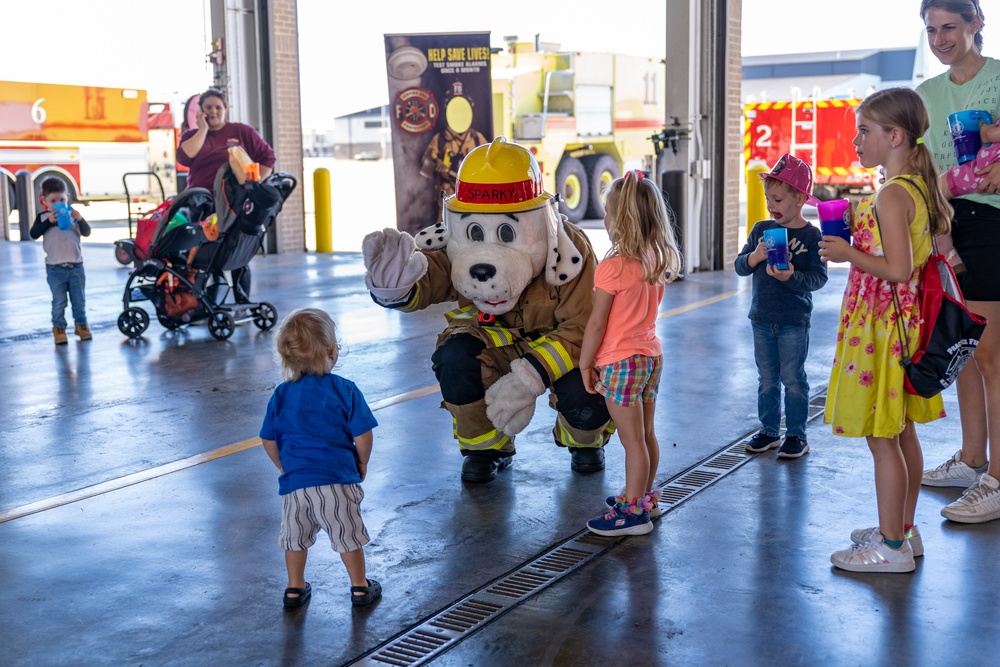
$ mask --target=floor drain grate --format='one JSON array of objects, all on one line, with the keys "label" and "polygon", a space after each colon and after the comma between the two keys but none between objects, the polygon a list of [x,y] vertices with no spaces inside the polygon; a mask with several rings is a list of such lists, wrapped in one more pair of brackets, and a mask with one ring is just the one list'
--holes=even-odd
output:
[{"label": "floor drain grate", "polygon": [[[413,667],[424,664],[536,594],[597,557],[625,538],[599,536],[585,530],[509,573],[495,580],[349,664],[363,666],[382,666]],[[745,452],[745,441],[757,431],[752,431],[661,485],[661,506],[665,514],[676,508],[679,504],[723,478],[755,457]],[[826,390],[825,385],[810,401],[809,422],[823,412]]]}]

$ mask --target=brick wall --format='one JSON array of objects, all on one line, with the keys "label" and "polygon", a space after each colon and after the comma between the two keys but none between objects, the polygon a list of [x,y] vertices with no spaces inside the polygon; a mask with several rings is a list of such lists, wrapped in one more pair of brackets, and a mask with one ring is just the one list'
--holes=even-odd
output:
[{"label": "brick wall", "polygon": [[726,130],[724,179],[725,177],[723,247],[723,269],[732,270],[734,260],[742,246],[744,240],[739,238],[738,222],[740,180],[744,177],[742,166],[742,144],[741,55],[741,21],[743,0],[728,0],[727,52],[729,57],[727,65],[729,84],[727,88],[726,115],[729,120]]},{"label": "brick wall", "polygon": [[298,186],[285,203],[276,223],[277,253],[296,253],[305,251],[305,227],[303,169],[303,158],[298,50],[297,0],[272,0],[268,4],[270,11],[268,22],[270,29],[269,41],[271,49],[271,73],[274,149],[277,156],[276,169],[292,174],[298,181]]}]

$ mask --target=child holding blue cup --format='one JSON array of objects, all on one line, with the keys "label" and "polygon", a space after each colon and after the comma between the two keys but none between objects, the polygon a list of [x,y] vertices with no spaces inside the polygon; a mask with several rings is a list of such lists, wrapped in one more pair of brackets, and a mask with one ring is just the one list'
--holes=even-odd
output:
[{"label": "child holding blue cup", "polygon": [[[772,219],[760,221],[752,226],[747,242],[735,261],[735,271],[742,276],[752,276],[753,289],[749,313],[754,337],[754,354],[758,372],[758,414],[761,429],[745,445],[746,452],[757,453],[778,447],[778,458],[796,459],[809,451],[805,431],[808,414],[809,386],[805,371],[805,361],[808,353],[810,320],[813,305],[811,293],[827,283],[827,270],[819,255],[820,230],[803,218],[802,209],[807,202],[817,203],[811,195],[812,175],[809,165],[796,157],[786,153],[769,172],[762,174],[767,207]],[[782,384],[784,388],[785,438],[780,439]]]},{"label": "child holding blue cup", "polygon": [[88,325],[85,304],[85,279],[81,243],[81,237],[90,235],[91,229],[80,213],[69,205],[70,198],[66,182],[57,177],[48,177],[41,182],[39,200],[42,209],[36,217],[28,233],[32,239],[42,238],[46,257],[46,274],[52,297],[52,331],[55,345],[67,345],[65,308],[71,302],[76,334],[82,342],[92,339],[92,335]]}]

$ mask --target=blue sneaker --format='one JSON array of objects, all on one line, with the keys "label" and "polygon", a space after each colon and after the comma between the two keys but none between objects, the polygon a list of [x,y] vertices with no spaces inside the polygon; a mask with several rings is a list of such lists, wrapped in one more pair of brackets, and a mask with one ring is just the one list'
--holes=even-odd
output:
[{"label": "blue sneaker", "polygon": [[792,459],[801,457],[809,451],[809,446],[804,438],[796,436],[786,436],[779,449],[777,455],[778,458],[788,458]]},{"label": "blue sneaker", "polygon": [[648,513],[644,511],[639,514],[625,513],[619,506],[615,506],[606,514],[587,521],[587,527],[590,531],[600,535],[610,536],[633,535],[647,534],[654,529]]},{"label": "blue sneaker", "polygon": [[760,453],[779,446],[780,442],[779,436],[766,434],[762,432],[757,432],[745,445],[745,451],[749,453]]}]

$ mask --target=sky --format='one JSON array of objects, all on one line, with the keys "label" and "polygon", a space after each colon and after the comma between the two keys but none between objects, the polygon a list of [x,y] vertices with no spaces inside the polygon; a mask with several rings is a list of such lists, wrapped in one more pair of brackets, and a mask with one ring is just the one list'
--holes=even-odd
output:
[{"label": "sky", "polygon": [[[597,0],[508,0],[500,4],[475,0],[455,5],[460,11],[436,16],[432,9],[447,6],[396,0],[353,3],[349,16],[342,0],[298,0],[303,129],[332,129],[334,117],[388,103],[383,35],[395,33],[490,31],[492,46],[502,46],[505,35],[516,35],[525,42],[536,34],[569,50],[605,51],[655,57],[666,53],[664,29],[672,8],[688,0],[633,0],[625,4]],[[211,69],[207,63],[209,28],[205,14],[206,0],[0,0],[0,38],[6,58],[0,59],[0,79],[146,89],[150,100],[180,102],[211,84]],[[913,46],[923,39],[923,25],[917,13],[920,0],[843,0],[833,3],[816,0],[743,0],[743,56]],[[982,0],[984,14],[991,15],[1000,5],[999,0]],[[986,27],[986,53],[990,56],[990,27]],[[47,46],[50,28],[58,36]]]}]

